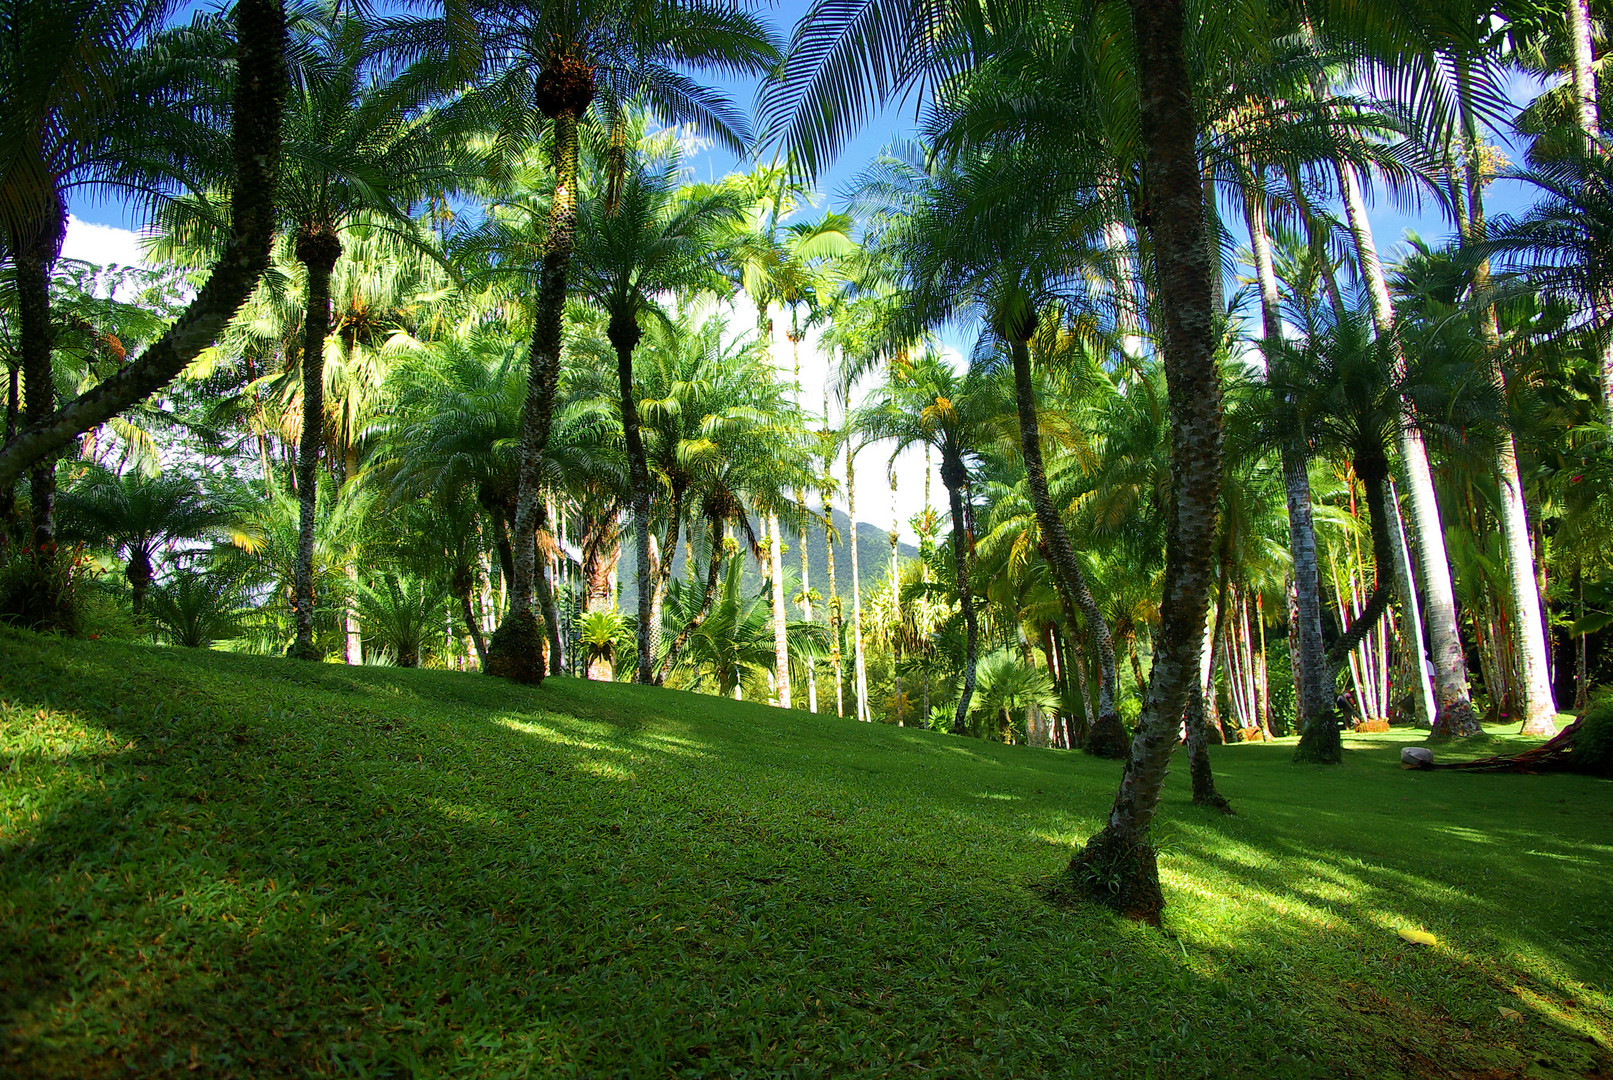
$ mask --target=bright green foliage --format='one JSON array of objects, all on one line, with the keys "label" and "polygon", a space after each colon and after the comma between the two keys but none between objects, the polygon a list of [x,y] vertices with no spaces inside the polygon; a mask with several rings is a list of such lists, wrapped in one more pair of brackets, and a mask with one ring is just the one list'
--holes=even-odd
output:
[{"label": "bright green foliage", "polygon": [[[93,1075],[111,1060],[141,1076],[1060,1076],[1271,1076],[1584,1075],[1606,1067],[1613,1027],[1605,884],[1613,873],[1608,782],[1586,777],[1407,773],[1395,766],[1404,735],[1356,737],[1342,767],[1295,771],[1289,745],[1215,748],[1218,781],[1241,809],[1234,819],[1192,810],[1185,781],[1172,778],[1158,827],[1168,937],[1093,909],[1054,910],[1037,893],[1108,810],[1114,766],[1084,757],[808,715],[643,687],[550,679],[540,691],[452,673],[285,663],[237,655],[55,640],[0,630],[0,998],[11,1006],[0,1072],[30,1076]],[[1399,929],[1431,931],[1438,946],[1404,944]]]}]

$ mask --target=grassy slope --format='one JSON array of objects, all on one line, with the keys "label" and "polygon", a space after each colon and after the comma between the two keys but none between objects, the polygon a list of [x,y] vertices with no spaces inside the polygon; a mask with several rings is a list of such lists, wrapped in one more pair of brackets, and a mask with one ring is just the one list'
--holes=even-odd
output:
[{"label": "grassy slope", "polygon": [[[1286,745],[1225,747],[1215,761],[1239,817],[1210,816],[1186,804],[1182,769],[1172,778],[1158,831],[1169,904],[1165,934],[1091,910],[1053,911],[1033,892],[1107,810],[1117,766],[1071,754],[998,746],[662,691],[554,680],[535,692],[468,675],[313,665],[219,654],[40,639],[0,629],[0,1011],[0,1075],[892,1076],[1425,1076],[1585,1075],[1606,1067],[1613,1016],[1609,883],[1613,862],[1613,785],[1584,778],[1405,773],[1394,767],[1401,736],[1356,740],[1342,769],[1294,768]],[[1399,942],[1396,928],[1425,927],[1441,939],[1432,950]]]}]

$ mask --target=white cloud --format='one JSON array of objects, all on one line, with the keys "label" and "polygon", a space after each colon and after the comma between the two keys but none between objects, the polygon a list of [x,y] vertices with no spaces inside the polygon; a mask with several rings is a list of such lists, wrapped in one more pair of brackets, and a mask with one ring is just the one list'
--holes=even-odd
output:
[{"label": "white cloud", "polygon": [[69,215],[62,253],[65,257],[103,265],[146,266],[139,233],[113,226],[90,223]]}]

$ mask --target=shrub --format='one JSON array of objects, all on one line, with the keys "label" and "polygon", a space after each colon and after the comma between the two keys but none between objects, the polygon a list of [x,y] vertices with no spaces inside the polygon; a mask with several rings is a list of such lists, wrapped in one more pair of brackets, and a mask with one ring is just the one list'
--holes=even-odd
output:
[{"label": "shrub", "polygon": [[1613,778],[1613,693],[1599,698],[1587,710],[1574,741],[1572,760],[1576,770],[1600,776]]}]

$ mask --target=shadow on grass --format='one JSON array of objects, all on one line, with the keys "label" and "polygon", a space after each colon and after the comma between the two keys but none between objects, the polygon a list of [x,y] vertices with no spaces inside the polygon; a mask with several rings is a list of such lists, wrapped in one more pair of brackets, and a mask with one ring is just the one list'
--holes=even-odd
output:
[{"label": "shadow on grass", "polygon": [[[1114,764],[856,724],[641,688],[555,681],[536,691],[478,678],[15,638],[0,640],[8,739],[16,739],[0,858],[0,989],[7,1006],[2,1068],[22,1076],[161,1075],[757,1075],[1362,1075],[1419,1074],[1426,1060],[1348,1028],[1386,963],[1363,913],[1386,903],[1393,919],[1428,904],[1463,920],[1511,893],[1496,889],[1454,898],[1405,866],[1386,876],[1348,843],[1295,841],[1288,817],[1205,825],[1175,802],[1167,811],[1171,938],[1090,912],[1048,913],[1023,887],[1068,859],[1069,844],[1107,805],[1117,773]],[[1490,1067],[1456,1039],[1462,1025],[1438,979],[1479,986],[1443,960],[1431,974],[1401,977],[1452,1062]],[[1274,786],[1271,763],[1236,750],[1216,758],[1232,789]],[[1330,780],[1311,789],[1352,805]],[[1250,791],[1247,816],[1269,813]]]}]

